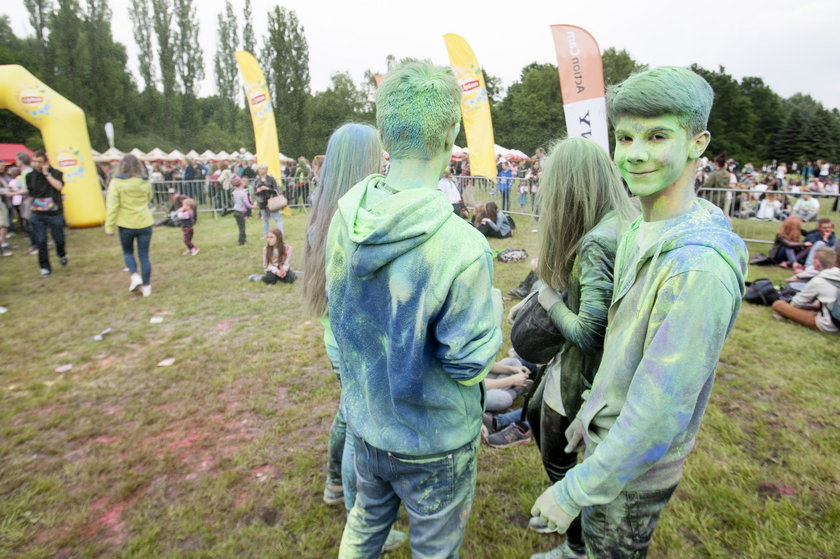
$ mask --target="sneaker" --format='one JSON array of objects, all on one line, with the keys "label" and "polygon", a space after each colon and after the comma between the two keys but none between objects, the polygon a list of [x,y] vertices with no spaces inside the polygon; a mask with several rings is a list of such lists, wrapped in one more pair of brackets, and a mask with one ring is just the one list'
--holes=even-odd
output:
[{"label": "sneaker", "polygon": [[495,416],[492,414],[484,411],[482,419],[482,425],[480,430],[481,436],[482,441],[487,442],[490,434],[495,433],[496,429],[495,424]]},{"label": "sneaker", "polygon": [[142,285],[142,280],[140,274],[135,273],[131,275],[130,280],[129,292],[133,292],[137,289]]},{"label": "sneaker", "polygon": [[67,266],[69,262],[68,258],[65,256],[60,258],[60,262],[61,266]]},{"label": "sneaker", "polygon": [[47,269],[43,268],[41,268],[39,274],[40,272],[40,276],[45,277],[51,275],[51,271]]},{"label": "sneaker", "polygon": [[190,252],[191,255],[193,256],[197,255],[200,251],[201,250],[197,247],[194,247]]},{"label": "sneaker", "polygon": [[249,282],[250,281],[260,281],[261,277],[262,279],[262,274],[253,274],[248,277]]},{"label": "sneaker", "polygon": [[147,297],[151,295],[152,290],[151,289],[151,285],[142,285],[141,288],[141,292],[143,297]]},{"label": "sneaker", "polygon": [[562,545],[547,552],[534,554],[529,559],[586,559],[586,553],[578,553],[574,551],[568,546],[568,542],[564,542]]},{"label": "sneaker", "polygon": [[392,527],[390,530],[382,549],[383,553],[394,550],[400,547],[408,538],[407,534]]},{"label": "sneaker", "polygon": [[342,485],[333,485],[327,484],[324,489],[323,496],[323,501],[328,505],[338,505],[344,503],[344,497]]},{"label": "sneaker", "polygon": [[529,529],[540,534],[548,534],[556,532],[556,530],[549,528],[548,523],[538,516],[530,517],[529,524]]},{"label": "sneaker", "polygon": [[181,255],[190,255],[191,253],[191,249],[187,249],[181,253],[183,254]]},{"label": "sneaker", "polygon": [[527,428],[520,426],[518,422],[514,422],[498,432],[492,434],[488,437],[487,444],[494,448],[505,448],[518,445],[527,444],[531,439],[531,430]]},{"label": "sneaker", "polygon": [[14,253],[6,249],[2,249],[2,251],[0,251],[0,255],[6,257],[14,255],[12,254]]},{"label": "sneaker", "polygon": [[34,248],[30,248],[27,252],[27,255],[33,255],[31,256],[38,255],[38,249],[33,247]]}]

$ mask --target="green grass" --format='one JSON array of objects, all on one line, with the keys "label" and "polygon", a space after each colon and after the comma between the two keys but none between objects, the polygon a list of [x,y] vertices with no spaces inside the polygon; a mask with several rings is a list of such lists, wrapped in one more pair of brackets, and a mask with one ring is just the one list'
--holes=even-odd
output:
[{"label": "green grass", "polygon": [[[250,245],[238,248],[233,218],[202,217],[196,230],[197,257],[181,257],[180,229],[155,229],[152,248],[154,296],[144,299],[130,295],[117,241],[97,229],[68,231],[69,266],[47,279],[38,279],[36,258],[17,253],[0,261],[0,304],[10,309],[0,317],[0,557],[335,557],[344,521],[344,511],[321,503],[328,427],[337,407],[338,387],[324,354],[319,323],[301,312],[300,284],[267,286],[246,281],[248,275],[259,271],[260,221],[249,222]],[[840,494],[838,419],[838,339],[774,320],[768,308],[745,306],[721,357],[717,384],[684,479],[658,526],[650,557],[830,558],[839,556]],[[547,483],[534,444],[505,450],[481,449],[476,498],[461,555],[472,558],[516,558],[557,545],[560,537],[535,535],[526,529],[529,508]],[[520,217],[516,238],[490,241],[493,248],[522,247],[535,257],[537,244],[530,218]],[[505,293],[525,276],[529,263],[503,264],[496,264],[497,285]],[[305,216],[285,218],[288,238],[300,256]],[[784,278],[783,269],[751,269],[751,277]],[[91,339],[107,326],[113,329],[101,343]],[[155,366],[169,356],[176,360],[172,367]],[[55,373],[56,366],[73,364],[68,373]],[[390,556],[409,558],[407,547]],[[161,325],[148,322],[154,315],[165,318]]]}]

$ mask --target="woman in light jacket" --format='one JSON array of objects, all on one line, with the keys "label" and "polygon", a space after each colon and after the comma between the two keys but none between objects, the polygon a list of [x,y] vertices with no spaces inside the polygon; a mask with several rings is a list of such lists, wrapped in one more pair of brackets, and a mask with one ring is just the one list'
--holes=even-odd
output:
[{"label": "woman in light jacket", "polygon": [[[151,266],[149,255],[153,220],[149,205],[152,198],[152,187],[146,175],[146,168],[134,155],[126,154],[121,161],[116,176],[110,180],[107,196],[107,210],[105,228],[106,234],[113,235],[118,230],[125,263],[131,275],[129,289],[130,293],[140,288],[143,296],[149,296],[151,292]],[[134,243],[136,241],[142,274],[137,274],[137,265],[134,254]]]}]

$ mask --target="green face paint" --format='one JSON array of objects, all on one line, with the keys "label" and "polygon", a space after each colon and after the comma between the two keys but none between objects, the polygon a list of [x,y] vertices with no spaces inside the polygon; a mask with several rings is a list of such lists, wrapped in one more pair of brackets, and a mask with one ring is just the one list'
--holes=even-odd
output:
[{"label": "green face paint", "polygon": [[625,116],[618,119],[615,128],[615,163],[632,193],[643,198],[651,196],[660,192],[677,182],[696,159],[692,154],[693,137],[689,135],[676,116],[666,115],[657,117],[639,117]]}]

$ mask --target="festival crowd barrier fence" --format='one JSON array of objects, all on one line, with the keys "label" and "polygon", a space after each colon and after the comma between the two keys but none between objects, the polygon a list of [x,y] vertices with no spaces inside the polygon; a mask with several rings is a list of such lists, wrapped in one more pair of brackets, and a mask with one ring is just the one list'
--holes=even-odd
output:
[{"label": "festival crowd barrier fence", "polygon": [[[734,231],[746,242],[772,244],[779,229],[779,224],[786,208],[792,208],[804,194],[809,194],[821,204],[814,220],[802,224],[803,230],[816,229],[816,218],[829,217],[836,225],[840,225],[840,194],[752,190],[722,188],[714,189],[700,187],[697,195],[708,200],[723,210],[729,217]],[[526,178],[453,176],[465,204],[471,211],[480,204],[495,202],[499,209],[516,216],[538,217],[538,181]],[[153,204],[157,212],[167,212],[174,194],[184,194],[195,200],[199,212],[219,214],[223,215],[233,209],[230,192],[223,189],[218,182],[206,179],[191,181],[169,181],[153,182]],[[310,179],[284,177],[278,183],[292,208],[308,209],[316,184]],[[781,204],[775,219],[758,219],[759,210],[768,194],[773,194]]]}]

